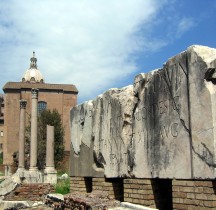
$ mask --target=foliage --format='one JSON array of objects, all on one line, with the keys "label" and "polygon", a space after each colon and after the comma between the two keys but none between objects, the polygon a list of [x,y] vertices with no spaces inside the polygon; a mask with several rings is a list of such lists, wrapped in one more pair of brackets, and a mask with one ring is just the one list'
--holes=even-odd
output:
[{"label": "foliage", "polygon": [[66,194],[68,194],[70,191],[70,178],[68,178],[66,179],[58,180],[57,184],[55,186],[55,193]]},{"label": "foliage", "polygon": [[[39,114],[38,119],[38,159],[37,161],[38,165],[37,165],[39,170],[44,169],[46,161],[46,141],[47,125],[55,126],[54,127],[54,157],[55,167],[59,166],[64,157],[64,130],[61,119],[61,116],[56,109],[53,110],[44,110]],[[26,127],[26,140],[27,152],[25,153],[29,154],[30,148],[30,124],[29,122],[29,126]]]},{"label": "foliage", "polygon": [[0,153],[0,164],[3,164],[3,153],[4,152]]}]

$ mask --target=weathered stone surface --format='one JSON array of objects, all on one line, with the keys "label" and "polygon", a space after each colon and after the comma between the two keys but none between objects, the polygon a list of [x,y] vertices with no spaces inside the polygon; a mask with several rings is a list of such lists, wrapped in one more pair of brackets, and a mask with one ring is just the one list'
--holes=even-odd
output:
[{"label": "weathered stone surface", "polygon": [[29,171],[24,169],[18,169],[16,173],[22,180],[23,183],[43,183],[44,178],[44,174],[41,172],[37,170],[33,171]]},{"label": "weathered stone surface", "polygon": [[16,174],[14,174],[11,176],[5,179],[0,185],[0,196],[4,196],[6,195],[16,188],[21,182],[20,177],[19,178],[18,174],[14,173]]},{"label": "weathered stone surface", "polygon": [[56,193],[54,194],[47,194],[46,199],[48,198],[53,200],[56,201],[64,201],[64,196],[61,194]]},{"label": "weathered stone surface", "polygon": [[129,86],[122,89],[111,89],[96,98],[95,100],[87,102],[81,105],[77,106],[71,110],[71,123],[72,149],[73,153],[71,155],[71,176],[103,176],[104,172],[107,177],[112,177],[128,175],[127,164],[128,159],[127,156],[127,148],[130,142],[132,135],[132,117],[134,104],[133,87]]},{"label": "weathered stone surface", "polygon": [[94,149],[94,153],[96,162],[104,168],[104,172],[107,177],[113,177],[128,176],[128,160],[127,149],[132,137],[132,118],[134,105],[135,103],[133,95],[133,86],[129,86],[122,89],[111,89],[100,96],[94,101],[94,123],[93,129]]},{"label": "weathered stone surface", "polygon": [[216,178],[215,172],[216,162],[215,158],[216,152],[215,144],[216,132],[216,49],[200,46],[191,46],[185,51],[169,59],[162,68],[145,74],[139,74],[135,78],[133,87],[129,86],[121,89],[111,89],[99,96],[95,100],[90,101],[78,106],[71,111],[71,122],[72,126],[71,133],[72,144],[71,163],[71,176],[95,176],[93,171],[101,170],[106,177],[120,177],[122,176],[142,178],[174,178],[183,179],[206,178]]},{"label": "weathered stone surface", "polygon": [[[172,58],[165,64],[163,68],[151,72],[144,75],[138,75],[135,80],[135,95],[138,99],[133,118],[133,134],[132,146],[134,154],[134,166],[132,166],[132,172],[135,177],[155,177],[166,178],[170,177],[187,178],[191,176],[190,135],[188,130],[189,128],[188,90],[188,81],[187,76],[188,72],[187,63],[187,56],[186,52],[184,52]],[[138,80],[140,84],[136,84]]]},{"label": "weathered stone surface", "polygon": [[71,162],[70,173],[73,176],[104,176],[103,169],[99,169],[96,167],[94,167],[93,150],[93,143],[94,145],[93,136],[93,114],[94,110],[92,101],[90,101],[75,107],[71,110],[71,135],[73,140],[71,142],[71,151],[70,158]]},{"label": "weathered stone surface", "polygon": [[192,149],[192,177],[199,178],[215,178],[216,176],[215,172],[216,162],[215,155],[216,157],[216,148],[215,144],[216,140],[216,85],[215,81],[216,57],[216,49],[206,47],[202,46],[193,46],[188,49],[188,63],[189,73],[188,77],[189,81],[189,85],[190,111],[191,129]]},{"label": "weathered stone surface", "polygon": [[122,202],[121,205],[123,207],[128,209],[141,210],[156,210],[158,209],[146,207],[141,205],[134,204],[126,202]]},{"label": "weathered stone surface", "polygon": [[0,209],[18,209],[30,207],[30,205],[28,201],[2,201],[0,204]]},{"label": "weathered stone surface", "polygon": [[93,109],[93,105],[92,101],[89,101],[85,103],[80,105],[73,108],[71,112],[72,125],[71,126],[71,135],[73,135],[73,137],[72,146],[75,154],[78,155],[80,152],[80,147],[82,143],[86,145],[89,149],[90,148],[92,137],[92,119],[93,121],[92,115]]}]

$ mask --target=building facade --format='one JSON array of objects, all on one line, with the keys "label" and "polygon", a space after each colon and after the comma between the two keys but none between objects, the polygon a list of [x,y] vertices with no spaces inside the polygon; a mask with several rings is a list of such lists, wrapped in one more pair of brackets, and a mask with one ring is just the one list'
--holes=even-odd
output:
[{"label": "building facade", "polygon": [[26,126],[30,118],[31,110],[31,92],[32,88],[38,89],[38,111],[45,109],[51,110],[56,109],[60,113],[65,132],[64,142],[65,146],[65,151],[66,153],[70,151],[70,123],[69,114],[72,107],[76,105],[77,101],[77,97],[78,91],[75,85],[69,84],[51,84],[45,83],[44,79],[41,73],[37,67],[37,60],[33,51],[33,57],[29,60],[31,61],[29,69],[25,73],[22,79],[22,82],[8,82],[4,85],[3,90],[5,94],[4,97],[4,125],[3,127],[4,131],[3,152],[3,165],[8,166],[12,165],[13,161],[13,154],[18,151],[19,139],[19,121],[20,105],[19,101],[23,99],[27,101],[26,112]]},{"label": "building facade", "polygon": [[2,166],[3,160],[3,151],[4,135],[4,95],[2,94],[0,94],[0,173],[4,173],[2,172],[4,171]]}]

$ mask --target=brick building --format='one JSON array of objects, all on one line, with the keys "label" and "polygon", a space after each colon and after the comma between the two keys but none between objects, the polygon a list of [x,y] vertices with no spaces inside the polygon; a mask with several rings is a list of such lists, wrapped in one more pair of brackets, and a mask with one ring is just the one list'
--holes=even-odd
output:
[{"label": "brick building", "polygon": [[3,90],[5,94],[4,97],[4,123],[2,131],[3,131],[2,135],[4,136],[3,147],[3,165],[10,166],[13,162],[13,153],[18,151],[19,131],[19,123],[20,105],[19,101],[23,99],[27,101],[26,114],[26,123],[28,122],[31,111],[31,89],[35,88],[39,90],[38,99],[38,111],[44,109],[57,109],[60,114],[62,118],[62,122],[65,130],[65,149],[66,155],[70,150],[70,141],[69,112],[72,107],[76,105],[77,101],[77,97],[78,91],[75,85],[69,84],[49,84],[44,82],[44,79],[41,73],[37,67],[37,60],[33,51],[33,57],[29,60],[31,61],[29,69],[25,73],[22,79],[22,82],[8,82],[4,85]]},{"label": "brick building", "polygon": [[4,134],[4,95],[2,94],[0,94],[0,170],[1,174],[3,171],[2,162],[3,154],[3,150]]}]

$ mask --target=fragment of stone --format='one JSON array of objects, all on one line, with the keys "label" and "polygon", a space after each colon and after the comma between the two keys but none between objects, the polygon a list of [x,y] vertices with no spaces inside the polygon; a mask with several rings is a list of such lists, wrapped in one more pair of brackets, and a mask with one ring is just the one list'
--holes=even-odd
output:
[{"label": "fragment of stone", "polygon": [[65,173],[63,174],[57,178],[60,180],[65,180],[69,178],[68,174]]},{"label": "fragment of stone", "polygon": [[94,109],[92,101],[88,101],[83,104],[79,105],[78,105],[72,109],[70,113],[71,115],[71,148],[70,163],[72,167],[70,167],[70,176],[104,176],[103,171],[96,170],[98,169],[94,167],[93,154],[93,146],[94,142],[92,137],[93,133],[93,124],[92,124]]},{"label": "fragment of stone", "polygon": [[72,109],[71,114],[71,138],[72,152],[71,157],[73,169],[71,169],[70,175],[75,176],[95,176],[94,172],[101,170],[107,178],[122,177],[148,178],[193,179],[214,179],[216,175],[215,169],[216,165],[215,157],[216,121],[216,49],[196,45],[190,47],[185,51],[171,58],[159,69],[146,73],[142,73],[136,76],[134,81],[134,85],[119,89],[113,88],[98,96],[95,100],[87,102]]},{"label": "fragment of stone", "polygon": [[64,201],[64,196],[62,194],[56,193],[54,194],[53,192],[52,194],[48,194],[46,195],[46,199],[50,199],[54,201]]},{"label": "fragment of stone", "polygon": [[25,208],[30,207],[30,205],[28,201],[1,201],[0,205],[0,209],[5,209],[3,210],[12,209],[21,209]]},{"label": "fragment of stone", "polygon": [[1,181],[0,188],[0,196],[4,196],[8,194],[12,191],[20,184],[21,184],[21,181],[19,176],[16,173],[12,175],[7,178],[2,182]]},{"label": "fragment of stone", "polygon": [[192,156],[192,178],[216,178],[215,168],[216,168],[215,154],[216,124],[216,85],[215,80],[216,70],[216,49],[211,48],[202,46],[195,45],[190,47],[187,51],[188,53],[188,64],[189,72],[188,77],[189,83],[190,105],[189,103],[190,115],[191,144]]},{"label": "fragment of stone", "polygon": [[90,148],[92,132],[92,119],[93,105],[91,100],[80,105],[75,106],[71,111],[71,144],[73,148],[74,153],[78,155],[80,152],[80,147],[82,143],[88,147],[89,148]]},{"label": "fragment of stone", "polygon": [[[133,131],[132,146],[134,157],[134,165],[130,166],[131,173],[138,178],[154,178],[158,177],[163,178],[187,178],[191,177],[190,137],[188,130],[189,124],[188,99],[188,82],[186,73],[187,71],[186,65],[187,56],[186,52],[184,52],[168,60],[166,64],[161,68],[145,74],[145,81],[140,84],[139,91],[136,97],[138,98],[133,117]],[[140,78],[139,74],[136,78]]]},{"label": "fragment of stone", "polygon": [[129,209],[140,210],[159,210],[157,209],[148,207],[140,205],[127,202],[121,202],[121,207]]},{"label": "fragment of stone", "polygon": [[128,161],[127,152],[132,136],[132,118],[135,101],[134,102],[133,89],[132,85],[120,89],[114,88],[107,91],[103,94],[99,96],[93,101],[94,107],[93,129],[94,149],[94,160],[96,164],[104,169],[104,173],[106,177],[117,177],[128,176]]},{"label": "fragment of stone", "polygon": [[129,167],[132,175],[138,178],[177,178],[181,179],[208,178],[215,178],[215,170],[216,164],[214,158],[215,154],[216,124],[215,122],[216,118],[215,108],[216,102],[215,73],[216,61],[216,49],[200,46],[191,46],[185,51],[169,59],[162,68],[136,77],[134,85],[134,94],[137,99],[137,103],[134,110],[133,123],[133,136],[130,148],[131,159]]}]

